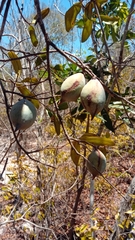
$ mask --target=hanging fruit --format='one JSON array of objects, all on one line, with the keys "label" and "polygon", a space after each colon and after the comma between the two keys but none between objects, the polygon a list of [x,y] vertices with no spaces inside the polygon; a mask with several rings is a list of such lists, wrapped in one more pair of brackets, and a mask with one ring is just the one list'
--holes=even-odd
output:
[{"label": "hanging fruit", "polygon": [[80,95],[81,91],[85,84],[85,78],[83,74],[81,73],[78,73],[74,74],[69,77],[62,83],[61,88],[61,103],[64,102],[69,102],[74,101],[76,102]]},{"label": "hanging fruit", "polygon": [[93,150],[89,156],[88,155],[87,167],[89,171],[90,171],[93,176],[93,179],[97,176],[104,172],[106,168],[106,158],[104,154],[99,150],[97,149],[98,150]]},{"label": "hanging fruit", "polygon": [[91,79],[83,88],[81,92],[81,101],[83,106],[86,110],[88,112],[91,114],[91,119],[93,119],[95,115],[97,115],[103,108],[105,104],[106,98],[105,91],[102,85],[99,81],[98,79]]},{"label": "hanging fruit", "polygon": [[10,112],[10,117],[12,122],[15,127],[15,131],[20,130],[24,130],[30,127],[34,122],[36,118],[37,113],[36,110],[35,106],[29,101],[26,99],[22,99],[13,105]]}]

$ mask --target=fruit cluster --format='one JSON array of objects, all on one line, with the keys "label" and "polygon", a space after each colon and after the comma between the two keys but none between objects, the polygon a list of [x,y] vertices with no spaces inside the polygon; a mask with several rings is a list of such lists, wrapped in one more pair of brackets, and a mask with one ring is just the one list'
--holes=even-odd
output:
[{"label": "fruit cluster", "polygon": [[[87,83],[85,83],[85,78],[83,74],[81,73],[77,73],[69,77],[62,83],[61,88],[61,102],[69,102],[76,101],[80,97],[81,102],[85,110],[91,115],[91,119],[93,119],[104,107],[106,99],[106,96],[104,88],[98,79],[94,78],[92,79]],[[97,149],[92,151],[90,155],[88,156],[87,167],[89,171],[90,171],[93,177],[93,179],[104,172],[106,167],[106,158],[102,152]]]},{"label": "fruit cluster", "polygon": [[86,110],[88,112],[91,114],[91,119],[93,119],[95,115],[97,115],[103,108],[105,104],[106,98],[106,96],[104,88],[98,79],[91,79],[89,82],[85,84],[85,78],[83,74],[81,73],[76,73],[67,78],[62,84],[61,87],[61,103],[63,102],[67,102],[78,101],[76,100],[80,97],[82,105]]}]

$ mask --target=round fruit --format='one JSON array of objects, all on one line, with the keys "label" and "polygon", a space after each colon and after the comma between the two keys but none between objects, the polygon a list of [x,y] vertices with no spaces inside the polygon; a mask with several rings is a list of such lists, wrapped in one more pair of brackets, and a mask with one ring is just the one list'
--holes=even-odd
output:
[{"label": "round fruit", "polygon": [[12,122],[15,127],[15,131],[20,130],[24,130],[30,127],[34,122],[37,114],[36,109],[32,103],[26,99],[22,99],[13,105],[10,112],[10,117]]},{"label": "round fruit", "polygon": [[97,176],[104,172],[106,168],[106,158],[104,154],[99,150],[97,149],[98,150],[93,150],[89,156],[88,155],[87,167],[89,171],[90,171],[93,176],[93,179]]},{"label": "round fruit", "polygon": [[99,79],[91,79],[83,88],[81,92],[81,101],[83,106],[86,110],[88,112],[91,114],[91,119],[93,119],[95,115],[99,113],[103,108],[105,104],[106,98],[105,91],[102,85],[98,80]]},{"label": "round fruit", "polygon": [[69,77],[62,83],[61,88],[61,103],[64,102],[78,101],[76,100],[79,98],[81,91],[85,84],[85,79],[83,74],[81,73],[78,73],[74,74]]}]

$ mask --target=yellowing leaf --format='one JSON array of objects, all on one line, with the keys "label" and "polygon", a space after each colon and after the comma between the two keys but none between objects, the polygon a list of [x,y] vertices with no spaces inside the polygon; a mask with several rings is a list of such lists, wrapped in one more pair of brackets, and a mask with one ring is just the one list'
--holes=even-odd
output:
[{"label": "yellowing leaf", "polygon": [[66,12],[65,17],[65,23],[66,31],[68,32],[74,27],[76,18],[80,11],[81,10],[81,6],[82,6],[81,2],[77,2],[79,3],[76,3]]},{"label": "yellowing leaf", "polygon": [[30,35],[31,41],[34,47],[36,47],[38,45],[38,41],[36,35],[35,30],[33,26],[29,26],[28,30]]},{"label": "yellowing leaf", "polygon": [[[22,93],[25,98],[26,96],[28,100],[32,102],[37,109],[38,109],[40,104],[39,103],[39,102],[36,98],[34,94],[24,85],[21,83],[16,83],[16,86],[21,93]],[[33,98],[28,98],[30,97],[35,97]]]},{"label": "yellowing leaf", "polygon": [[54,116],[53,121],[54,119],[54,124],[55,130],[57,135],[60,135],[60,122],[57,116],[54,114],[53,118]]},{"label": "yellowing leaf", "polygon": [[114,22],[115,22],[119,20],[119,17],[113,16],[104,15],[100,15],[102,21],[111,22],[109,21]]},{"label": "yellowing leaf", "polygon": [[[35,61],[36,66],[40,66],[45,59],[46,61],[47,56],[46,55],[46,48],[45,48],[41,51],[41,55],[40,53]],[[43,53],[42,54],[42,52],[43,52]]]},{"label": "yellowing leaf", "polygon": [[38,79],[34,77],[30,78],[31,77],[28,77],[24,79],[20,82],[25,82],[34,83],[38,83]]},{"label": "yellowing leaf", "polygon": [[91,20],[87,19],[84,24],[82,35],[82,40],[80,41],[85,42],[87,40],[91,33],[92,29],[93,22]]},{"label": "yellowing leaf", "polygon": [[94,3],[90,1],[90,2],[87,3],[85,7],[85,14],[88,19],[91,19],[92,15],[92,8],[94,7]]},{"label": "yellowing leaf", "polygon": [[[74,147],[75,148],[71,147],[71,158],[75,165],[78,166],[78,164],[80,156],[78,153],[80,153],[80,146],[79,142],[75,141],[72,142],[72,143]],[[75,150],[76,148],[76,152]]]},{"label": "yellowing leaf", "polygon": [[91,136],[91,134],[87,133],[83,134],[80,138],[80,140],[93,145],[102,146],[107,146],[105,145],[111,146],[115,145],[114,141],[108,138],[104,137],[95,136]]},{"label": "yellowing leaf", "polygon": [[[46,8],[41,11],[41,16],[43,20],[48,14],[49,14],[50,10],[49,8]],[[32,23],[36,24],[38,21],[38,15],[35,15],[33,20]]]},{"label": "yellowing leaf", "polygon": [[102,5],[104,3],[108,2],[108,0],[98,0],[96,1]]},{"label": "yellowing leaf", "polygon": [[8,51],[8,56],[12,59],[17,58],[15,59],[17,60],[11,60],[12,65],[16,74],[19,75],[21,73],[22,69],[21,63],[20,59],[17,59],[19,57],[12,51],[10,51],[9,53]]}]

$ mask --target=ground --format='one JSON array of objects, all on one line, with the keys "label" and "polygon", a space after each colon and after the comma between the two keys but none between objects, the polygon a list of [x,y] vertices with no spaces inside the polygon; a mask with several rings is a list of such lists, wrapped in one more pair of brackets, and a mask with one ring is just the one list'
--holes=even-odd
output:
[{"label": "ground", "polygon": [[[98,240],[106,239],[107,240],[111,234],[115,223],[115,219],[122,199],[126,193],[131,181],[134,176],[135,171],[134,150],[130,151],[126,151],[126,146],[122,145],[118,154],[114,150],[109,155],[109,159],[107,159],[107,168],[104,174],[103,173],[104,178],[101,176],[95,178],[94,207],[93,212],[94,212],[93,216],[95,220],[96,230],[96,235]],[[59,195],[54,198],[55,202],[55,209],[51,210],[54,215],[54,222],[49,223],[51,228],[55,233],[57,237],[51,238],[45,238],[43,232],[40,232],[37,238],[31,237],[26,234],[22,228],[23,221],[19,221],[16,223],[2,225],[0,228],[0,240],[21,240],[25,239],[32,240],[54,239],[63,240],[68,240],[68,235],[70,219],[72,214],[73,204],[76,196],[76,192],[75,188],[65,191],[65,194],[60,196]],[[87,175],[84,188],[81,195],[77,212],[75,215],[76,222],[75,223],[79,230],[83,228],[83,226],[86,227],[86,233],[84,230],[84,235],[88,233],[91,219],[90,212],[90,202],[89,198],[90,180],[90,176],[88,172]],[[59,185],[66,184],[66,178],[70,177],[72,182],[72,176],[75,172],[75,167],[73,163],[70,158],[59,167],[58,177]],[[0,204],[1,216],[0,223],[2,223],[6,220],[3,217],[3,211],[6,207],[11,205],[13,208],[16,201],[16,199],[7,199],[3,198],[3,186],[5,187],[7,183],[1,180],[0,185],[1,190],[0,193]],[[7,138],[9,141],[9,136],[5,135],[3,139],[1,134],[1,146],[0,144],[1,158],[5,154],[8,149]],[[9,160],[11,161],[7,164],[13,164],[13,169],[16,163],[14,160],[14,148],[10,148],[8,155]],[[10,219],[13,219],[11,212],[12,212],[12,208],[11,208],[6,216],[10,216]],[[29,220],[37,224],[34,218],[34,213]],[[22,161],[32,161],[24,158],[23,157]],[[65,170],[65,172],[60,172],[61,168]],[[77,236],[83,235],[83,231]],[[81,239],[76,237],[75,240],[79,240]],[[85,240],[91,240],[89,237]],[[27,137],[26,139],[26,146],[27,144]],[[66,176],[64,180],[63,176]],[[21,202],[20,204],[20,210],[21,208]],[[33,141],[33,146],[35,144]],[[69,175],[66,174],[69,172]]]}]

